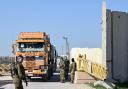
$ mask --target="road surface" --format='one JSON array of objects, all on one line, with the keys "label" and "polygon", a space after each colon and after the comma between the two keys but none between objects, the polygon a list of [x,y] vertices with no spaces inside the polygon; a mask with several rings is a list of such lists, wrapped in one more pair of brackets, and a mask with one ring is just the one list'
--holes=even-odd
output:
[{"label": "road surface", "polygon": [[[54,75],[51,79],[50,81],[46,82],[45,82],[41,79],[32,79],[31,82],[28,82],[28,86],[26,88],[25,83],[23,83],[24,89],[94,89],[89,86],[90,85],[84,84],[72,84],[68,81],[65,83],[60,83],[59,80],[59,75],[58,74],[54,74]],[[14,85],[12,83],[11,77],[9,76],[2,76],[4,77],[0,77],[0,89],[14,89]]]}]

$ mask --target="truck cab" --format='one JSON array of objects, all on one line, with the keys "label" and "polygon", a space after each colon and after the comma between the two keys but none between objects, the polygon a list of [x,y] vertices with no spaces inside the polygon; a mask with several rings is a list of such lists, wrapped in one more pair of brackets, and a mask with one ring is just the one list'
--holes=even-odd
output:
[{"label": "truck cab", "polygon": [[19,56],[23,56],[24,60],[23,61],[23,65],[25,69],[25,72],[28,77],[41,77],[46,79],[50,79],[50,75],[51,76],[56,65],[55,64],[56,61],[55,60],[56,54],[52,52],[55,52],[55,48],[54,47],[54,51],[50,42],[50,38],[49,35],[48,35],[44,32],[21,32],[19,35],[15,45],[13,45],[13,52],[16,57]]}]

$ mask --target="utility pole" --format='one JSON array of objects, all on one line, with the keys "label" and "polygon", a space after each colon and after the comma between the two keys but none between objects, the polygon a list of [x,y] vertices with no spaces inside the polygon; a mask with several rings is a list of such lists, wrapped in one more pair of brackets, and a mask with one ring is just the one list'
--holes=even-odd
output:
[{"label": "utility pole", "polygon": [[61,46],[62,50],[62,55],[64,55],[63,48],[65,47],[63,45]]},{"label": "utility pole", "polygon": [[66,55],[69,60],[70,58],[70,52],[68,39],[67,37],[63,37],[64,41],[65,39],[66,44],[65,48],[66,46]]}]

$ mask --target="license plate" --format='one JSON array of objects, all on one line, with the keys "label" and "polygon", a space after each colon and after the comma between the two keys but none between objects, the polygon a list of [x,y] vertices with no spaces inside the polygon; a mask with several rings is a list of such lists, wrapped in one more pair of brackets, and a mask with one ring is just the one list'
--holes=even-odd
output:
[{"label": "license plate", "polygon": [[33,76],[33,74],[28,74],[28,76]]}]

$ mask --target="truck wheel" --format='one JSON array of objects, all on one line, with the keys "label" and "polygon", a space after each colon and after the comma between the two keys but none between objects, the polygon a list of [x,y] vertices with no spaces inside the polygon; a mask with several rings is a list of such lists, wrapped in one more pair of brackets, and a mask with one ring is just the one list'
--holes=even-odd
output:
[{"label": "truck wheel", "polygon": [[48,78],[49,81],[51,77],[49,73]]},{"label": "truck wheel", "polygon": [[46,82],[49,80],[50,80],[49,74],[47,74],[41,78]]},{"label": "truck wheel", "polygon": [[41,78],[45,81],[43,82],[45,82],[49,81],[48,80],[47,76],[45,76]]},{"label": "truck wheel", "polygon": [[51,76],[51,70],[49,70],[48,75],[48,80],[50,80]]},{"label": "truck wheel", "polygon": [[27,81],[30,82],[31,81],[31,77],[29,76],[27,76]]}]

